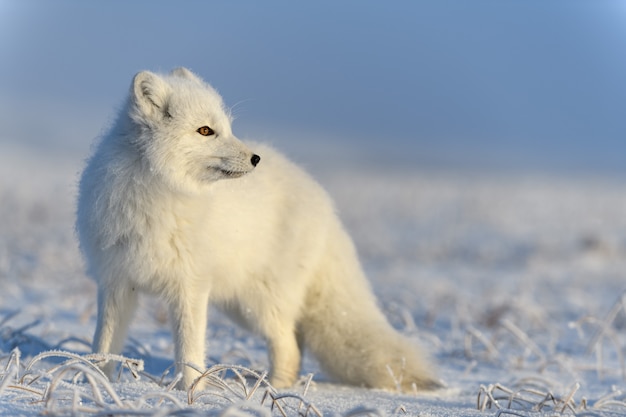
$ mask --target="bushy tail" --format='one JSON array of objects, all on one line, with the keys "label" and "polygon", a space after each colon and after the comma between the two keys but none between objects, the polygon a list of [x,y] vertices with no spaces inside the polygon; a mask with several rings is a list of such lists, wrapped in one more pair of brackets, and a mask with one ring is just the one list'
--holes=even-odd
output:
[{"label": "bushy tail", "polygon": [[[339,382],[371,388],[379,388],[409,392],[438,388],[442,385],[435,379],[429,359],[409,340],[393,329],[380,310],[358,263],[350,241],[334,242],[343,248],[331,248],[318,277],[309,292],[307,303],[299,330],[306,346],[316,356],[325,372]],[[345,257],[347,247],[354,256]]]}]

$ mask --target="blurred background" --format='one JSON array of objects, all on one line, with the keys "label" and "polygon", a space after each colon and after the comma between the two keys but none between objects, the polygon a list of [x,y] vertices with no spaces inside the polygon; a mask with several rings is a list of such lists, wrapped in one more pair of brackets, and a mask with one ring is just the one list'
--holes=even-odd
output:
[{"label": "blurred background", "polygon": [[626,1],[553,0],[396,1],[392,2],[355,1],[273,2],[241,1],[94,1],[0,0],[0,149],[28,149],[47,155],[75,155],[78,167],[121,103],[136,72],[145,69],[166,72],[177,66],[186,66],[215,86],[235,113],[234,131],[240,138],[269,141],[314,169],[325,163],[364,168],[393,169],[405,168],[448,171],[515,172],[617,175],[626,174]]}]

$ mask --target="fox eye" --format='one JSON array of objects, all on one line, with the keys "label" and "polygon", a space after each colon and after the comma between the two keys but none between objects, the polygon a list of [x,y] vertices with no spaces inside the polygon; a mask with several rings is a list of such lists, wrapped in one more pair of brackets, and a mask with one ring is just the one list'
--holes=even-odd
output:
[{"label": "fox eye", "polygon": [[210,136],[215,134],[215,132],[210,127],[206,126],[203,126],[199,128],[198,127],[197,132],[200,134],[204,136]]}]

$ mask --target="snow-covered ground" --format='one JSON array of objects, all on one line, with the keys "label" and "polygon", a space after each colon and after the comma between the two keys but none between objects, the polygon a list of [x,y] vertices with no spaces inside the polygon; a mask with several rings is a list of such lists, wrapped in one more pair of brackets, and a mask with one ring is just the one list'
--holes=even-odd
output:
[{"label": "snow-covered ground", "polygon": [[447,387],[439,392],[410,395],[334,385],[326,380],[310,357],[305,359],[302,383],[290,391],[277,393],[259,379],[268,364],[263,341],[232,324],[215,310],[210,313],[209,363],[238,366],[212,369],[212,384],[207,393],[174,391],[167,388],[174,376],[164,372],[171,365],[173,354],[164,306],[146,296],[131,329],[124,356],[143,361],[143,372],[138,371],[142,364],[125,360],[120,382],[105,382],[84,356],[89,352],[95,317],[95,285],[85,276],[73,232],[74,194],[81,158],[74,155],[58,156],[1,145],[0,150],[0,415],[188,415],[340,415],[485,416],[506,409],[501,415],[626,415],[626,296],[626,183],[610,179],[450,174],[409,171],[315,169],[319,178],[335,199],[339,211],[358,246],[364,265],[390,321],[401,331],[416,338],[431,354]]}]

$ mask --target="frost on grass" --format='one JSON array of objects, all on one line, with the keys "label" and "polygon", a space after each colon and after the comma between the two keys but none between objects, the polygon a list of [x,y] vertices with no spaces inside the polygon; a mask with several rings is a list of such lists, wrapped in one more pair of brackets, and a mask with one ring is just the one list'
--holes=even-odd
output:
[{"label": "frost on grass", "polygon": [[556,394],[549,388],[551,384],[539,378],[529,378],[524,380],[516,381],[509,387],[498,383],[480,387],[477,399],[477,408],[482,411],[493,408],[498,410],[497,415],[515,415],[519,416],[534,415],[571,415],[576,416],[591,415],[626,415],[626,393],[615,389],[602,397],[592,402],[583,397],[576,399],[576,394],[580,388],[580,383],[575,383],[561,395]]},{"label": "frost on grass", "polygon": [[[266,373],[259,373],[241,366],[215,365],[206,370],[186,392],[172,391],[180,375],[170,381],[147,374],[143,371],[143,362],[118,355],[108,355],[92,354],[82,355],[61,351],[45,351],[35,356],[26,363],[21,363],[19,349],[15,348],[10,354],[1,358],[0,387],[0,399],[8,401],[35,404],[38,412],[50,415],[126,415],[149,416],[182,415],[186,416],[203,415],[213,412],[220,415],[279,415],[322,416],[317,407],[305,398],[312,378],[304,381],[302,393],[279,393],[267,382]],[[153,382],[148,390],[139,386],[129,391],[129,385],[118,382],[112,384],[96,365],[104,361],[116,361],[135,381],[145,376]],[[47,361],[52,358],[57,359],[57,363],[51,366]],[[199,383],[204,383],[205,388],[197,389]]]},{"label": "frost on grass", "polygon": [[[301,380],[301,392],[278,392],[268,382],[266,372],[258,372],[242,366],[216,364],[203,371],[186,393],[172,389],[180,379],[180,374],[168,378],[172,366],[158,376],[145,372],[143,361],[119,355],[105,354],[80,354],[59,350],[44,350],[26,361],[22,360],[20,348],[15,346],[9,354],[0,355],[0,402],[6,401],[14,404],[31,405],[31,411],[48,415],[114,415],[159,416],[174,415],[189,416],[214,414],[231,416],[245,415],[316,416],[321,417],[322,413],[306,396],[312,381],[312,373]],[[15,314],[9,314],[0,321],[5,326],[0,328],[3,344],[27,343],[33,336],[26,332],[28,327],[12,329],[6,325]],[[117,363],[119,371],[115,381],[111,383],[98,366],[111,361]],[[150,383],[138,383],[142,378]]]},{"label": "frost on grass", "polygon": [[[500,325],[506,333],[510,333],[523,354],[514,360],[516,367],[536,370],[535,375],[513,381],[509,384],[493,383],[480,386],[477,396],[477,409],[484,411],[491,409],[499,410],[497,415],[513,415],[517,416],[536,415],[626,415],[626,392],[613,385],[608,392],[592,400],[578,394],[582,384],[578,381],[574,382],[560,393],[556,393],[554,386],[562,386],[542,376],[548,368],[553,367],[563,370],[574,378],[582,372],[593,371],[600,380],[607,375],[619,376],[623,382],[626,377],[626,370],[624,366],[623,353],[626,349],[625,338],[619,335],[616,328],[616,321],[620,314],[626,314],[626,293],[622,293],[604,318],[585,316],[571,323],[569,327],[576,330],[582,339],[589,333],[586,354],[595,353],[596,361],[594,366],[576,361],[557,353],[544,351],[524,332],[505,318]],[[468,328],[465,343],[465,353],[468,358],[475,357],[474,350],[475,342],[483,352],[495,360],[500,360],[509,352],[516,349],[500,347],[484,334],[473,328]],[[620,366],[608,368],[603,359],[605,352],[612,354]],[[585,332],[585,326],[589,327],[590,332]]]}]

